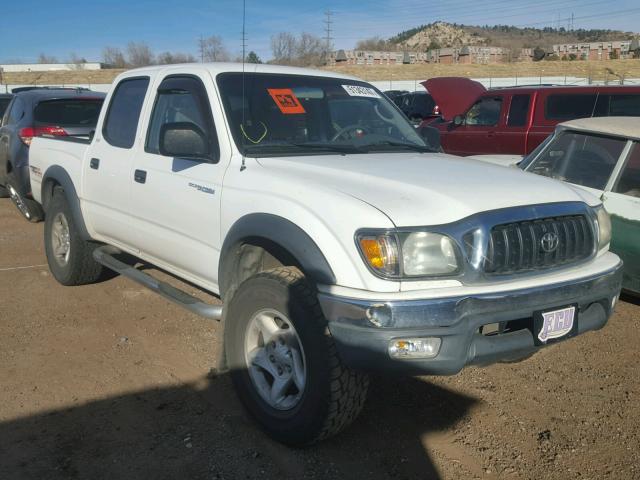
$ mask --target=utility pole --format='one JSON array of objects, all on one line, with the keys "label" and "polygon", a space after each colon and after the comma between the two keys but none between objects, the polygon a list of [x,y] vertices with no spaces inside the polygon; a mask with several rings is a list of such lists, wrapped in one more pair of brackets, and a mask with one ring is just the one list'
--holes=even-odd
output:
[{"label": "utility pole", "polygon": [[325,13],[325,20],[322,21],[325,25],[325,39],[324,37],[325,43],[325,63],[328,63],[329,58],[333,48],[332,43],[333,39],[332,34],[332,29],[333,19],[332,21],[333,12],[328,9]]},{"label": "utility pole", "polygon": [[199,44],[199,48],[201,60],[201,63],[204,63],[204,49],[205,51],[204,44],[204,39],[202,34],[200,35]]}]

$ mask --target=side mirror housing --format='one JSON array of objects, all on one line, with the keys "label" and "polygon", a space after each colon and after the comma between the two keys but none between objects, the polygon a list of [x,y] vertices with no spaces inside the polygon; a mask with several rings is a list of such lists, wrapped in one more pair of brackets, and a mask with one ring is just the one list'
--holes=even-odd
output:
[{"label": "side mirror housing", "polygon": [[458,127],[464,124],[464,117],[461,115],[456,115],[453,119],[453,125],[457,127]]},{"label": "side mirror housing", "polygon": [[440,131],[436,128],[428,126],[424,126],[419,128],[418,132],[425,141],[429,147],[438,152],[442,151],[441,144]]},{"label": "side mirror housing", "polygon": [[209,159],[211,152],[205,133],[196,124],[189,122],[176,122],[163,124],[160,131],[159,146],[160,155],[172,157],[204,160]]}]

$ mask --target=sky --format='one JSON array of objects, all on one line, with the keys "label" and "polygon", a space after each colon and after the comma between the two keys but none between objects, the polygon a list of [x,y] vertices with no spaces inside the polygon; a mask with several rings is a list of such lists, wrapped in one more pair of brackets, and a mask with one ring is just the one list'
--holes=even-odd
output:
[{"label": "sky", "polygon": [[[242,0],[86,0],[82,2],[65,0],[52,1],[21,0],[4,3],[0,15],[0,62],[35,62],[40,53],[55,56],[61,61],[69,60],[71,52],[90,61],[101,61],[104,46],[124,48],[129,41],[146,42],[154,52],[175,51],[197,54],[197,41],[200,36],[219,35],[233,56],[241,52],[242,36]],[[331,35],[334,48],[351,48],[357,40],[374,36],[388,37],[406,29],[439,20],[474,25],[507,24],[521,26],[567,26],[573,12],[575,28],[606,28],[634,31],[640,30],[640,2],[636,0],[506,0],[458,0],[438,1],[416,0],[246,0],[246,23],[247,51],[254,50],[264,61],[271,57],[270,36],[285,31],[296,34],[306,32],[325,37],[325,11],[332,11]]]}]

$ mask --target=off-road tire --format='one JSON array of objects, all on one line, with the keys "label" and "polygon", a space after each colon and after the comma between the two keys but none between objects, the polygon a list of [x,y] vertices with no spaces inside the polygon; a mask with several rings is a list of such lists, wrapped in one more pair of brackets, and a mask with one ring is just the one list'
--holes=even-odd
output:
[{"label": "off-road tire", "polygon": [[[238,396],[248,411],[266,432],[277,441],[292,446],[306,446],[336,434],[345,428],[359,415],[365,402],[369,383],[368,375],[348,368],[341,362],[317,299],[317,293],[300,271],[294,268],[281,267],[259,273],[246,280],[238,287],[229,303],[225,307],[225,323],[224,344],[227,363]],[[290,410],[283,412],[270,406],[260,397],[249,376],[244,350],[244,335],[251,318],[261,309],[273,309],[286,315],[295,328],[305,353],[307,365],[307,382],[298,404]]]},{"label": "off-road tire", "polygon": [[[17,180],[13,172],[10,172],[7,177],[7,185],[6,190],[15,206],[25,219],[31,222],[36,223],[42,221],[44,217],[44,212],[40,204],[34,200],[26,197],[20,193]],[[11,188],[15,194],[9,193]],[[19,203],[24,207],[20,208]]]},{"label": "off-road tire", "polygon": [[[94,242],[83,240],[76,226],[67,200],[64,191],[58,188],[54,193],[47,210],[44,228],[44,240],[46,256],[51,273],[58,282],[66,286],[81,285],[95,282],[99,279],[103,271],[103,266],[93,259],[93,251],[100,245]],[[54,257],[52,234],[52,225],[60,213],[67,221],[69,233],[69,258],[65,265],[60,265]]]}]

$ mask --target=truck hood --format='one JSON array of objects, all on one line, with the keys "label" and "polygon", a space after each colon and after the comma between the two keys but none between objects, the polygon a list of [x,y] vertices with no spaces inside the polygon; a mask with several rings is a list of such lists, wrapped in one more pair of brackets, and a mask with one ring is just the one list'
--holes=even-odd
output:
[{"label": "truck hood", "polygon": [[341,156],[310,156],[260,159],[259,163],[273,174],[288,177],[288,181],[307,186],[310,196],[316,188],[332,189],[360,200],[383,212],[395,225],[404,227],[446,224],[480,212],[509,207],[559,202],[587,202],[594,206],[599,203],[597,198],[580,194],[563,183],[516,169],[444,154],[376,153]]},{"label": "truck hood", "polygon": [[478,98],[481,95],[486,92],[486,89],[481,83],[467,78],[459,77],[441,77],[427,80],[421,83],[433,97],[438,107],[440,112],[445,120],[452,120],[456,115],[465,113]]}]

